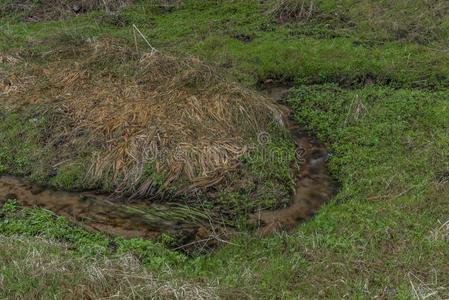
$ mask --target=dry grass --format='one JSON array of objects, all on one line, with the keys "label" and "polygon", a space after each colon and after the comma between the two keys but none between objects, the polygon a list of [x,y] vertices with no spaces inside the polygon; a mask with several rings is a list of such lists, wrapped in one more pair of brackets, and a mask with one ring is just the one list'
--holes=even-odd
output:
[{"label": "dry grass", "polygon": [[270,10],[269,13],[277,18],[281,22],[303,22],[307,21],[314,16],[315,13],[318,12],[318,7],[314,0],[281,0],[276,2]]},{"label": "dry grass", "polygon": [[134,1],[130,0],[42,0],[38,1],[26,0],[24,1],[12,1],[0,6],[0,16],[15,13],[19,13],[23,14],[25,20],[29,21],[38,22],[53,20],[63,19],[67,17],[73,16],[94,10],[103,10],[107,12],[117,11],[129,5]]},{"label": "dry grass", "polygon": [[[91,167],[86,177],[90,181],[111,183],[116,192],[144,197],[155,192],[155,176],[148,176],[148,172],[158,174],[158,186],[163,188],[175,184],[183,193],[213,186],[223,182],[229,173],[238,170],[240,158],[249,152],[260,131],[269,131],[274,121],[281,119],[279,110],[266,98],[225,79],[209,66],[194,58],[178,58],[158,52],[137,56],[131,49],[120,46],[108,39],[89,43],[76,51],[76,59],[59,60],[66,54],[60,53],[45,66],[40,65],[22,78],[10,76],[9,85],[19,87],[8,93],[8,102],[23,105],[47,103],[59,111],[61,120],[53,128],[50,144],[58,140],[61,151],[66,148],[68,157],[60,157],[61,160],[69,159],[75,150],[92,144],[99,145],[99,151],[91,155]],[[24,78],[37,78],[34,84],[23,85]],[[122,72],[133,74],[124,77]]]},{"label": "dry grass", "polygon": [[19,64],[23,62],[21,58],[16,55],[4,54],[0,54],[0,64],[4,65],[0,69],[0,96],[7,96],[7,95],[25,91],[29,80],[34,81],[32,78],[24,78],[17,75],[12,74],[8,69],[10,70],[14,68]]},{"label": "dry grass", "polygon": [[438,240],[449,241],[449,221],[444,222],[446,223],[441,224],[441,222],[439,222],[441,225],[430,232],[431,240],[436,241]]},{"label": "dry grass", "polygon": [[126,255],[116,258],[99,257],[95,258],[89,258],[76,257],[58,243],[38,238],[10,237],[0,236],[0,297],[10,297],[16,299],[47,299],[51,298],[72,299],[167,299],[218,299],[215,287],[171,280],[165,281],[159,279],[149,271],[132,255]]},{"label": "dry grass", "polygon": [[411,290],[411,295],[413,295],[415,299],[447,299],[446,296],[448,293],[448,289],[445,283],[441,283],[435,270],[432,280],[427,282],[410,271],[407,275],[409,279]]}]

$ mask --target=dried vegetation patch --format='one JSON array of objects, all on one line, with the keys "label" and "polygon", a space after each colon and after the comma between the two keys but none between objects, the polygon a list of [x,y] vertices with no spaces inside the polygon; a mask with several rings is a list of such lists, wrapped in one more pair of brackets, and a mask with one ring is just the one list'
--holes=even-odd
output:
[{"label": "dried vegetation patch", "polygon": [[108,40],[103,40],[88,43],[76,49],[56,51],[47,57],[46,65],[29,66],[26,75],[11,74],[2,82],[3,106],[15,111],[21,107],[44,106],[55,112],[55,118],[43,142],[48,146],[58,150],[58,157],[53,159],[53,165],[72,159],[82,149],[96,149],[89,154],[89,166],[85,178],[92,183],[111,186],[117,193],[142,197],[156,194],[162,190],[173,189],[178,193],[188,193],[228,184],[228,179],[241,168],[241,158],[254,150],[259,132],[272,132],[281,135],[284,131],[279,122],[281,114],[276,106],[268,99],[224,78],[211,67],[192,57],[180,58],[157,52],[138,55],[134,50]]},{"label": "dried vegetation patch", "polygon": [[21,14],[25,21],[38,22],[63,19],[95,10],[100,10],[108,12],[118,11],[129,5],[134,1],[130,0],[42,0],[38,1],[28,0],[23,1],[7,1],[3,4],[0,5],[0,17],[16,14]]},{"label": "dried vegetation patch", "polygon": [[317,14],[319,9],[317,4],[313,1],[284,0],[276,1],[275,2],[269,11],[269,13],[277,18],[281,22],[301,22],[309,20]]},{"label": "dried vegetation patch", "polygon": [[47,299],[51,297],[70,299],[96,299],[100,298],[141,299],[147,298],[156,299],[218,299],[216,288],[208,285],[200,285],[189,282],[178,282],[174,280],[163,280],[159,279],[142,265],[137,258],[130,254],[122,255],[115,258],[110,258],[102,256],[91,258],[77,257],[59,243],[39,238],[8,237],[0,236],[0,296],[18,298]]}]

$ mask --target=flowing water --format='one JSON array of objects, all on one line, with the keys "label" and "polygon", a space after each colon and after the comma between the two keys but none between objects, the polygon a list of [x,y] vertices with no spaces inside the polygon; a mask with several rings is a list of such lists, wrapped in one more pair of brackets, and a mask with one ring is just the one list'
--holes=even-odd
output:
[{"label": "flowing water", "polygon": [[284,122],[295,140],[297,157],[300,168],[299,174],[295,174],[296,180],[296,186],[292,204],[286,208],[273,211],[263,211],[252,216],[252,223],[256,223],[259,235],[267,235],[277,231],[286,230],[290,230],[311,217],[319,211],[320,207],[332,197],[335,192],[336,185],[329,174],[327,167],[327,162],[330,155],[327,150],[324,144],[317,139],[303,128],[295,124],[292,118],[292,114],[290,110],[286,105],[282,104],[285,98],[288,94],[288,88],[284,87],[271,87],[264,90],[265,94],[278,103],[284,115]]},{"label": "flowing water", "polygon": [[[0,201],[14,197],[21,206],[44,208],[64,217],[88,230],[126,237],[141,237],[147,239],[158,239],[162,233],[167,233],[178,237],[177,245],[181,247],[198,242],[202,242],[211,248],[223,241],[222,237],[231,234],[234,230],[226,228],[213,227],[207,216],[181,205],[158,205],[154,204],[129,205],[125,203],[114,201],[110,201],[108,196],[91,192],[70,192],[56,191],[37,186],[23,179],[10,176],[0,176]],[[324,145],[300,127],[294,124],[290,117],[290,110],[280,102],[289,90],[281,87],[267,89],[265,93],[279,103],[281,109],[284,113],[284,122],[294,137],[299,155],[300,171],[296,176],[296,189],[292,203],[289,207],[273,211],[262,211],[251,216],[251,223],[258,226],[257,232],[261,235],[267,235],[280,230],[290,230],[294,228],[300,223],[314,215],[324,203],[330,199],[334,191],[334,186],[327,170],[326,164],[329,155]]]},{"label": "flowing water", "polygon": [[155,240],[159,238],[163,232],[178,237],[177,244],[182,245],[192,241],[205,239],[209,234],[205,227],[199,224],[207,222],[207,216],[181,205],[172,204],[162,205],[152,204],[130,205],[122,202],[110,201],[109,196],[90,192],[71,192],[57,191],[41,187],[33,184],[24,179],[11,176],[0,176],[0,202],[9,199],[16,199],[19,205],[25,207],[38,207],[46,209],[66,218],[92,232],[101,232],[117,236],[122,236],[127,238],[138,237]]}]

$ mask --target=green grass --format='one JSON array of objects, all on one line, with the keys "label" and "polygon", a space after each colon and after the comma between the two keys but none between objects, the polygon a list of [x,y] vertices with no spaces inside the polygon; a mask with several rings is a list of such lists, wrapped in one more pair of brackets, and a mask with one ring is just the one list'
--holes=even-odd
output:
[{"label": "green grass", "polygon": [[[437,24],[445,33],[437,35],[424,43],[418,43],[413,40],[382,36],[392,31],[380,23],[377,27],[364,21],[361,13],[367,4],[353,5],[350,0],[343,7],[352,11],[351,15],[357,16],[361,19],[357,26],[341,33],[338,26],[326,28],[326,20],[315,20],[307,24],[280,24],[276,22],[276,17],[269,14],[269,5],[253,1],[239,1],[220,2],[212,1],[187,1],[177,9],[169,13],[160,14],[153,12],[153,6],[140,3],[120,13],[129,24],[136,24],[145,34],[155,47],[165,52],[193,54],[224,67],[239,80],[249,85],[269,79],[280,81],[303,83],[337,83],[347,85],[360,85],[369,80],[398,87],[426,87],[437,88],[448,84],[447,71],[449,59],[444,42],[447,36],[447,31],[443,25]],[[57,34],[73,35],[72,42],[103,36],[119,37],[133,44],[133,35],[130,26],[120,27],[99,21],[100,11],[67,20],[42,23],[11,22],[7,20],[0,29],[1,51],[20,47],[27,48],[28,52],[40,51],[47,47],[38,41],[52,38]],[[403,0],[400,5],[380,14],[379,19],[388,18],[387,22],[407,26],[408,22],[418,23],[420,16],[416,10],[408,16]],[[252,42],[246,43],[235,38],[239,33],[252,36]],[[325,6],[330,12],[333,8],[328,1]],[[429,21],[442,19],[428,15]],[[346,26],[347,21],[339,20],[341,26]],[[418,33],[411,27],[407,28],[412,33]],[[145,43],[139,39],[139,43],[143,48]],[[366,37],[361,33],[370,33]]]},{"label": "green grass", "polygon": [[[47,119],[44,115],[28,116],[24,119],[25,113],[0,113],[0,139],[2,142],[0,145],[0,166],[1,173],[29,174],[34,171],[30,169],[30,165],[46,150],[39,147],[39,140],[47,123]],[[34,167],[36,173],[38,168]]]},{"label": "green grass", "polygon": [[[170,265],[170,272],[157,275],[163,280],[169,276],[180,280],[219,285],[218,295],[223,298],[301,298],[360,299],[375,298],[408,299],[430,295],[435,299],[449,297],[449,229],[445,224],[449,219],[449,92],[447,88],[449,65],[447,48],[448,24],[445,3],[436,1],[339,1],[315,1],[320,9],[309,21],[278,23],[275,16],[267,13],[271,6],[254,1],[229,1],[218,4],[214,1],[187,1],[172,12],[158,12],[139,4],[120,13],[128,24],[135,23],[149,38],[152,44],[162,51],[195,55],[220,66],[244,84],[251,85],[270,79],[295,85],[287,104],[293,109],[295,120],[314,132],[329,146],[332,156],[329,163],[332,174],[341,184],[341,189],[332,201],[323,208],[317,216],[290,234],[279,234],[264,240],[245,233],[218,251],[189,259],[165,250],[157,244],[140,240],[121,241],[120,254],[137,251],[152,270],[165,270],[164,265]],[[95,12],[74,19],[32,24],[7,18],[0,30],[1,50],[13,52],[21,47],[35,59],[48,48],[53,39],[63,32],[72,44],[88,37],[111,36],[133,43],[130,27],[115,26],[110,22],[95,24],[94,19],[105,13]],[[82,256],[89,258],[97,254],[108,257],[108,243],[113,238],[89,234],[46,212],[36,209],[26,209],[17,214],[9,203],[0,223],[0,235],[43,235],[48,239],[67,239],[75,248],[67,252],[57,247],[51,252],[63,259]],[[26,146],[12,154],[0,143],[0,171],[21,170],[35,142],[31,134],[36,127],[12,115],[0,121],[0,136],[15,144],[23,134]],[[6,276],[8,285],[18,295],[26,295],[30,288],[18,286],[28,271],[22,277]],[[59,295],[70,288],[70,277],[45,295]],[[246,159],[257,170],[264,166],[263,152]],[[224,194],[240,205],[242,192]],[[282,184],[288,185],[288,175],[274,172]],[[235,39],[236,34],[248,35],[252,39],[248,43]],[[18,269],[9,264],[2,274],[11,274]],[[275,169],[255,175],[263,178]],[[24,246],[18,244],[20,258]],[[43,44],[34,41],[47,39]]]},{"label": "green grass", "polygon": [[302,27],[301,32],[313,35],[321,35],[325,38],[336,36],[351,36],[359,38],[361,42],[365,41],[369,44],[380,44],[390,41],[412,42],[422,44],[445,41],[449,34],[449,19],[447,15],[449,6],[446,2],[420,0],[416,1],[406,0],[391,1],[351,0],[332,1],[328,0],[280,0],[275,2],[270,11],[273,16],[284,22],[291,23],[300,23]]},{"label": "green grass", "polygon": [[73,157],[75,161],[70,160],[71,164],[59,164],[68,161],[67,152],[61,151],[55,146],[62,137],[57,137],[51,134],[52,123],[62,121],[51,108],[43,105],[29,105],[27,108],[14,111],[4,110],[0,111],[0,139],[5,142],[0,144],[0,174],[10,174],[18,176],[25,176],[40,184],[48,184],[56,188],[71,190],[81,190],[96,187],[93,184],[86,180],[85,175],[87,171],[86,154],[92,149],[86,149],[78,150]]},{"label": "green grass", "polygon": [[155,269],[159,269],[164,268],[170,265],[176,265],[185,260],[185,256],[179,253],[172,252],[166,249],[162,244],[137,238],[127,240],[119,237],[109,237],[105,235],[94,233],[90,233],[80,228],[69,223],[65,218],[57,216],[49,211],[36,208],[19,208],[12,199],[5,203],[0,211],[0,234],[4,236],[9,236],[18,234],[26,236],[34,236],[38,235],[44,238],[63,242],[69,245],[72,250],[72,254],[78,256],[92,257],[110,255],[110,256],[119,255],[126,253],[132,253],[142,259],[145,264]]},{"label": "green grass", "polygon": [[448,124],[449,117],[448,106],[448,91],[430,92],[402,89],[398,90],[383,87],[373,86],[355,90],[345,90],[332,85],[302,87],[294,90],[290,103],[297,113],[295,117],[297,121],[305,124],[309,129],[315,129],[330,146],[335,156],[330,165],[335,175],[343,185],[356,184],[364,187],[362,191],[364,196],[386,195],[384,191],[391,190],[398,193],[410,189],[412,194],[416,194],[435,184],[439,174],[445,174],[449,169],[447,149],[449,145]]},{"label": "green grass", "polygon": [[448,295],[449,270],[447,266],[449,255],[447,227],[440,227],[449,220],[448,183],[442,182],[442,175],[449,173],[448,154],[449,140],[448,129],[449,111],[448,92],[429,92],[402,90],[373,86],[355,90],[345,90],[332,85],[322,86],[304,86],[293,90],[289,103],[295,109],[295,118],[317,132],[321,138],[329,144],[333,153],[331,168],[334,175],[342,184],[342,190],[331,203],[325,206],[315,218],[290,235],[281,235],[261,241],[253,238],[238,240],[239,246],[231,246],[208,257],[191,261],[188,271],[206,278],[218,278],[235,289],[260,297],[283,296],[287,298],[299,295],[308,299],[319,295],[324,298],[370,298],[387,293],[389,297],[407,299],[415,296],[410,282],[422,288],[428,283],[430,290],[421,290],[421,297],[440,288],[438,296]]}]

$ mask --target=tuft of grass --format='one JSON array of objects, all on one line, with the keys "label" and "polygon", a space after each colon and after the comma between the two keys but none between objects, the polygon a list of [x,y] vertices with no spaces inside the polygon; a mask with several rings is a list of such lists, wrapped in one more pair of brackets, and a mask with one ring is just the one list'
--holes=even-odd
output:
[{"label": "tuft of grass", "polygon": [[[53,109],[39,105],[30,105],[25,108],[11,111],[3,110],[0,114],[0,139],[5,142],[0,143],[0,173],[9,174],[28,177],[38,184],[50,184],[57,188],[62,188],[68,190],[80,190],[89,188],[95,187],[84,179],[87,171],[86,154],[94,147],[88,147],[78,150],[70,160],[64,153],[66,151],[57,151],[56,145],[62,144],[65,136],[58,136],[50,134],[54,126],[54,122],[58,119],[57,114]],[[73,152],[73,144],[69,150]]]},{"label": "tuft of grass", "polygon": [[311,0],[307,1],[303,0],[280,0],[276,1],[269,13],[277,18],[281,22],[306,22],[316,15],[317,7],[315,1]]},{"label": "tuft of grass", "polygon": [[57,242],[40,237],[34,238],[19,236],[7,236],[0,235],[0,281],[0,296],[5,297],[41,299],[56,298],[72,299],[89,298],[109,298],[118,296],[122,298],[140,298],[165,299],[169,298],[184,299],[202,298],[217,299],[217,288],[202,284],[172,279],[160,279],[158,274],[151,272],[144,268],[138,258],[130,254],[123,254],[112,257],[101,255],[90,257],[74,257],[69,244]]},{"label": "tuft of grass", "polygon": [[44,130],[48,125],[48,120],[45,115],[41,115],[37,113],[34,116],[26,113],[6,113],[0,113],[0,139],[3,143],[0,143],[0,164],[2,173],[19,174],[30,174],[39,172],[38,168],[32,168],[32,164],[40,159],[46,150],[40,145],[39,141],[42,137]]}]

